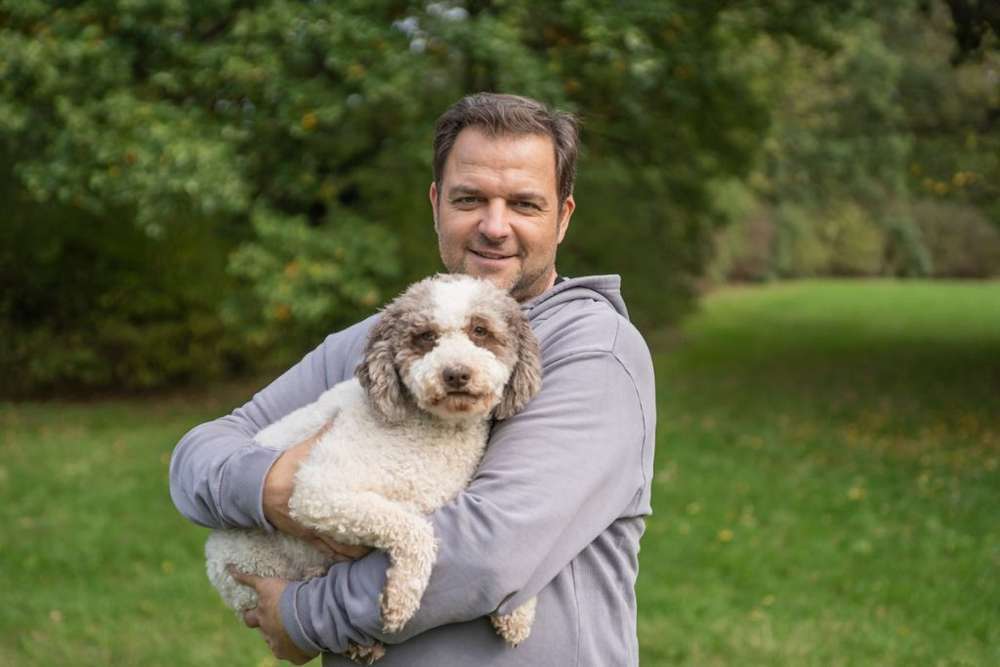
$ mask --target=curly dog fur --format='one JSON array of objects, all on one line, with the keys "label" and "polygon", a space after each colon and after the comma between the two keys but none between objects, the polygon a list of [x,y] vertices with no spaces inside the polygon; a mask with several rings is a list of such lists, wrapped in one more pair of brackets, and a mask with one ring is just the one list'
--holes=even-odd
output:
[{"label": "curly dog fur", "polygon": [[[436,556],[436,541],[427,515],[446,503],[468,484],[486,447],[491,417],[502,420],[518,412],[540,389],[541,373],[538,344],[516,301],[488,282],[466,276],[441,275],[418,282],[387,306],[369,336],[364,358],[353,379],[337,384],[313,403],[293,412],[256,434],[257,445],[283,450],[319,433],[315,446],[298,471],[289,507],[292,517],[305,526],[345,544],[366,545],[385,551],[391,563],[380,599],[381,620],[386,633],[400,630],[417,610]],[[235,581],[225,569],[229,563],[248,573],[297,580],[323,575],[333,561],[309,543],[281,534],[247,530],[214,531],[206,546],[209,577],[228,606],[239,612],[256,607],[256,592]],[[527,639],[536,607],[534,598],[509,614],[491,618],[498,633],[513,646]],[[382,646],[352,646],[349,655],[359,661],[373,661],[383,654]]]}]

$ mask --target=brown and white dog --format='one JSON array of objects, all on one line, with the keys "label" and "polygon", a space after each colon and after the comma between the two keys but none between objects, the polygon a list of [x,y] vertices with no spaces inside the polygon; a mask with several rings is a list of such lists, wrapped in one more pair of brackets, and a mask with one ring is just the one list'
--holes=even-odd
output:
[{"label": "brown and white dog", "polygon": [[[261,446],[283,450],[323,431],[296,475],[294,491],[289,503],[291,516],[301,524],[345,544],[370,546],[385,551],[391,561],[379,606],[384,631],[399,631],[418,609],[437,553],[432,524],[424,517],[454,498],[470,481],[485,449],[491,418],[504,419],[518,412],[541,388],[541,371],[538,344],[516,301],[487,281],[461,275],[440,275],[416,283],[386,307],[369,336],[364,357],[355,378],[335,385],[313,403],[293,412],[259,432],[254,441]],[[236,582],[226,570],[227,563],[252,574],[298,580],[322,575],[333,561],[307,542],[278,533],[244,530],[213,531],[206,546],[209,577],[229,607],[239,612],[256,607],[256,592]],[[491,616],[496,631],[512,646],[524,641],[530,632],[536,606],[534,598],[506,616]],[[351,658],[372,662],[383,654],[382,646],[351,648]]]}]

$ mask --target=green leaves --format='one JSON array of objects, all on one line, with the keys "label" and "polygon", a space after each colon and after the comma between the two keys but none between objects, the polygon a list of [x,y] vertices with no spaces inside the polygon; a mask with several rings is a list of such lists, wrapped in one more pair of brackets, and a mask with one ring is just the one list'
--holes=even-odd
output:
[{"label": "green leaves", "polygon": [[[716,196],[721,184],[742,181],[756,170],[755,186],[767,196],[793,196],[847,180],[851,192],[874,183],[874,194],[895,190],[909,144],[896,131],[900,103],[885,83],[901,77],[898,58],[878,41],[874,29],[850,31],[857,24],[859,2],[694,3],[675,0],[621,3],[596,0],[473,2],[390,0],[327,2],[214,0],[42,1],[0,0],[0,149],[34,215],[77,210],[122,227],[138,226],[145,243],[170,238],[174,231],[196,226],[219,243],[214,265],[228,267],[224,293],[216,304],[231,332],[254,332],[247,340],[293,356],[329,330],[369,312],[406,283],[439,269],[426,197],[433,125],[439,113],[464,94],[484,90],[527,94],[582,115],[583,147],[574,226],[559,258],[563,273],[623,272],[636,319],[654,325],[675,318],[691,304],[694,284],[710,256],[714,231],[730,214]],[[805,113],[817,126],[799,124],[802,88],[815,92]],[[803,170],[788,164],[815,166],[819,185],[798,182]],[[878,127],[871,137],[849,137],[856,129]],[[934,188],[947,180],[935,173]]]},{"label": "green leaves", "polygon": [[277,342],[288,344],[290,337],[302,346],[321,338],[343,322],[345,314],[357,315],[370,311],[390,297],[380,287],[395,276],[398,270],[395,260],[395,240],[381,228],[366,224],[343,210],[329,213],[322,227],[310,226],[302,216],[289,217],[261,208],[254,212],[252,222],[256,239],[241,244],[229,257],[229,270],[233,275],[246,281],[252,295],[251,300],[230,299],[226,315],[231,324],[251,325],[248,334],[253,345],[262,347]]}]

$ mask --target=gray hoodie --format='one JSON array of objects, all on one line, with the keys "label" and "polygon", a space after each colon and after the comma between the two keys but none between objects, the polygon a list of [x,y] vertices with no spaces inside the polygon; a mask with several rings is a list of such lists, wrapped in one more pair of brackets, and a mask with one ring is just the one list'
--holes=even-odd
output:
[{"label": "gray hoodie", "polygon": [[[380,630],[378,599],[388,562],[381,552],[334,566],[325,577],[289,584],[281,600],[281,614],[291,638],[304,649],[325,651],[323,665],[354,665],[339,655],[351,640],[364,644],[378,638],[388,646],[379,666],[613,666],[638,664],[635,586],[639,545],[649,507],[655,428],[655,397],[651,356],[640,334],[628,321],[618,275],[566,279],[522,307],[540,341],[543,366],[543,389],[517,416],[495,424],[484,459],[468,488],[431,516],[440,552],[419,610],[400,634],[386,636]],[[316,349],[234,413],[192,429],[177,445],[171,463],[170,486],[175,505],[189,520],[210,527],[269,527],[260,505],[264,479],[277,453],[251,445],[254,433],[292,410],[315,400],[325,389],[351,376],[361,357],[366,336],[378,315],[330,336]],[[485,618],[492,612],[508,613],[536,594],[539,606],[530,638],[514,649],[506,646]]]}]

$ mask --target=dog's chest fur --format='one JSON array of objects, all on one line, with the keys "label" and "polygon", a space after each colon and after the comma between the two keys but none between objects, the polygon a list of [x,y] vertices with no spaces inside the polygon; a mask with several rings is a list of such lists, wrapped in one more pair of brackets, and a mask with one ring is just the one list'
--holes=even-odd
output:
[{"label": "dog's chest fur", "polygon": [[312,488],[330,487],[353,492],[371,491],[423,514],[430,513],[453,498],[468,484],[482,456],[488,438],[489,420],[451,422],[416,411],[401,424],[389,424],[373,411],[364,390],[356,380],[347,380],[330,391],[336,398],[336,414],[331,428],[322,435],[296,476],[295,492],[309,494]]}]

